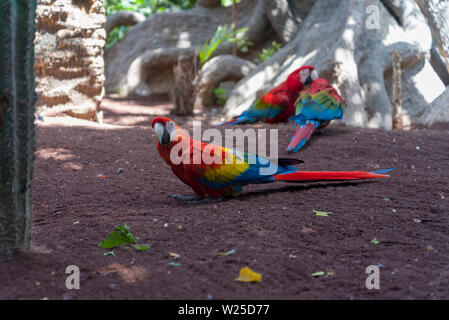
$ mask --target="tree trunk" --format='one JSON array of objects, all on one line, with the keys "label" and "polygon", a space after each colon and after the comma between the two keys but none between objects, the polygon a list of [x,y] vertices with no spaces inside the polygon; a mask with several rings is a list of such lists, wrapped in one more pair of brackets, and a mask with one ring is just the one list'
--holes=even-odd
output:
[{"label": "tree trunk", "polygon": [[178,61],[173,71],[175,79],[173,97],[174,95],[174,104],[175,108],[173,112],[174,115],[183,116],[189,116],[193,115],[194,103],[194,97],[195,95],[193,82],[195,75],[197,71],[195,67],[196,63],[190,58],[186,56],[182,55],[178,59]]},{"label": "tree trunk", "polygon": [[392,96],[393,96],[392,102],[393,116],[393,124],[392,126],[394,130],[399,130],[403,129],[403,125],[402,98],[401,67],[401,58],[399,54],[395,51],[393,51],[393,74],[392,78],[393,84],[393,92]]},{"label": "tree trunk", "polygon": [[[279,0],[275,1],[269,0],[264,0],[264,7],[271,25],[275,31],[277,35],[281,40],[284,45],[292,40],[293,40],[295,36],[298,31],[301,20],[299,17],[295,17],[293,13],[287,0]],[[315,1],[306,0],[302,0],[300,4],[301,6],[307,2],[310,3]]]},{"label": "tree trunk", "polygon": [[[237,21],[237,13],[236,0],[233,0],[232,7],[232,31],[234,32],[236,31]],[[237,55],[237,41],[235,41],[233,42],[232,55],[235,56]]]},{"label": "tree trunk", "polygon": [[449,1],[433,0],[415,0],[428,20],[430,28],[431,28],[439,53],[444,61],[446,68],[446,77],[448,77],[449,69],[449,23],[448,25],[449,17]]},{"label": "tree trunk", "polygon": [[132,26],[136,24],[145,20],[145,16],[137,12],[131,11],[119,11],[115,13],[108,16],[106,22],[104,26],[106,33],[106,38],[107,38],[110,32],[116,27],[124,25],[127,26]]},{"label": "tree trunk", "polygon": [[205,63],[194,82],[196,85],[195,104],[194,102],[195,107],[215,105],[215,100],[214,89],[219,86],[220,82],[229,81],[238,81],[247,75],[248,75],[255,66],[252,62],[230,55],[222,55],[215,57]]},{"label": "tree trunk", "polygon": [[28,248],[30,244],[31,198],[31,185],[34,151],[34,115],[35,93],[33,68],[34,58],[34,45],[36,1],[30,0],[9,0],[1,2],[0,9],[0,32],[2,43],[0,50],[0,68],[1,72],[0,81],[0,259],[8,259],[15,250]]},{"label": "tree trunk", "polygon": [[[397,22],[387,11],[380,1],[368,0],[317,0],[297,32],[295,39],[269,59],[257,67],[236,85],[225,105],[223,110],[228,119],[240,114],[244,110],[263,93],[283,82],[292,71],[304,65],[314,65],[322,78],[326,78],[335,85],[347,102],[347,107],[343,120],[347,125],[392,129],[392,106],[390,97],[391,85],[386,85],[387,81],[391,83],[392,67],[392,51],[396,50],[402,58],[405,78],[403,82],[404,96],[404,111],[414,119],[419,116],[420,108],[436,98],[444,89],[444,84],[427,61],[432,43],[430,30],[420,10],[413,0],[403,0],[400,14],[404,22],[403,28]],[[415,80],[426,78],[426,82]]]},{"label": "tree trunk", "polygon": [[442,123],[449,123],[449,85],[444,92],[436,99],[429,105],[427,107],[424,112],[421,116],[416,122],[417,124],[421,124],[429,127],[435,124]]},{"label": "tree trunk", "polygon": [[[134,94],[145,95],[172,92],[173,84],[173,67],[177,62],[177,58],[181,55],[193,57],[197,47],[202,46],[204,42],[212,37],[218,25],[229,25],[232,14],[232,8],[222,7],[219,0],[204,0],[197,2],[193,9],[169,13],[158,13],[148,16],[146,20],[136,25],[119,41],[114,44],[105,54],[105,70],[106,80],[105,85],[108,92],[118,92],[123,95]],[[265,13],[262,0],[244,0],[236,5],[238,13],[237,28],[248,27],[247,32],[241,34],[237,37],[245,37],[248,41],[253,43],[252,49],[257,46],[263,47],[268,43],[266,37],[260,36],[271,33],[271,27]],[[233,44],[229,42],[223,42],[212,55],[232,53]]]}]

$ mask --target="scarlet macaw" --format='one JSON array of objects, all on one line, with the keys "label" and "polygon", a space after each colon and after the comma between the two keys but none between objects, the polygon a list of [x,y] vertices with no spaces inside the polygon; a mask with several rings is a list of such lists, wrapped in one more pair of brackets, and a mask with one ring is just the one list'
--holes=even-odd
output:
[{"label": "scarlet macaw", "polygon": [[260,121],[272,124],[282,122],[286,122],[290,116],[294,115],[295,112],[294,105],[299,93],[304,89],[304,85],[309,77],[309,70],[310,66],[304,66],[292,72],[282,84],[271,90],[261,98],[256,101],[245,111],[239,116],[230,121],[224,122],[218,125],[229,125],[253,123]]},{"label": "scarlet macaw", "polygon": [[287,148],[287,151],[294,153],[300,150],[310,138],[315,129],[322,129],[328,125],[331,120],[336,119],[341,119],[346,108],[346,102],[330,84],[324,79],[318,77],[313,67],[309,66],[311,69],[309,82],[312,80],[311,86],[305,90],[301,92],[295,103],[295,115],[288,119],[293,120],[298,124],[298,126]]},{"label": "scarlet macaw", "polygon": [[[197,200],[205,198],[220,198],[226,196],[236,196],[240,194],[244,185],[251,184],[271,183],[276,181],[293,182],[328,180],[354,180],[383,177],[389,177],[378,172],[350,171],[322,171],[318,172],[310,171],[301,172],[293,166],[303,161],[295,159],[277,159],[277,167],[275,162],[252,154],[194,140],[171,119],[164,117],[157,117],[152,120],[152,126],[157,137],[157,149],[160,155],[171,168],[177,177],[193,189]],[[188,197],[175,196],[187,201]],[[210,156],[207,164],[204,155]],[[199,161],[195,162],[196,156]],[[269,171],[270,165],[273,170]]]}]

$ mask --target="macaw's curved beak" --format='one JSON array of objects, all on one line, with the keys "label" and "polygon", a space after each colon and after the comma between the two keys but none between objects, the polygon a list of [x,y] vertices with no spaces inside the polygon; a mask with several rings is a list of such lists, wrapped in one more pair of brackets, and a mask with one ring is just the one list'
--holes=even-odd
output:
[{"label": "macaw's curved beak", "polygon": [[167,130],[165,130],[163,135],[162,138],[158,139],[160,140],[160,144],[165,145],[169,144],[170,142],[170,135],[169,135]]},{"label": "macaw's curved beak", "polygon": [[311,76],[309,75],[306,80],[304,84],[307,85],[308,85],[312,84],[313,80]]}]

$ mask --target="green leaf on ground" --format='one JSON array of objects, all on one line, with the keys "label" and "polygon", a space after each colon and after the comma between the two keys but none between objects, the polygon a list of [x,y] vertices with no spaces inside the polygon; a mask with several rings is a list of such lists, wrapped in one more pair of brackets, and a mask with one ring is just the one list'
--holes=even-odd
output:
[{"label": "green leaf on ground", "polygon": [[333,214],[332,212],[328,212],[320,211],[313,210],[314,213],[318,216],[328,216]]},{"label": "green leaf on ground", "polygon": [[148,247],[150,246],[141,245],[137,244],[133,244],[132,247],[137,250],[140,251],[144,251],[150,248]]},{"label": "green leaf on ground", "polygon": [[132,235],[130,231],[130,227],[125,224],[121,225],[115,227],[113,231],[108,235],[106,239],[102,241],[99,245],[100,247],[108,249],[114,248],[123,245],[131,245],[135,249],[141,251],[147,250],[150,247],[138,245],[137,242],[139,238]]},{"label": "green leaf on ground", "polygon": [[323,271],[319,271],[317,272],[316,272],[312,274],[311,275],[311,276],[316,277],[327,275],[331,276],[335,275],[333,271],[327,271],[329,272]]},{"label": "green leaf on ground", "polygon": [[377,238],[373,238],[370,242],[374,244],[379,244],[379,240]]},{"label": "green leaf on ground", "polygon": [[115,254],[113,250],[111,251],[106,252],[105,251],[104,256],[108,256],[109,255],[115,256]]}]

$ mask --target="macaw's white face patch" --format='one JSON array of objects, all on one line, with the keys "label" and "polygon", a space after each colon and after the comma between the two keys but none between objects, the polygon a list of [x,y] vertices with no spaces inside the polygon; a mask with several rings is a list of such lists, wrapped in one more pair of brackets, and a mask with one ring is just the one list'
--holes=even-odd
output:
[{"label": "macaw's white face patch", "polygon": [[163,124],[159,122],[157,122],[154,126],[154,130],[157,137],[160,143],[161,143],[163,135],[164,135],[166,129],[165,128]]},{"label": "macaw's white face patch", "polygon": [[310,70],[308,69],[304,69],[300,71],[300,79],[302,83],[305,83],[310,74]]}]

